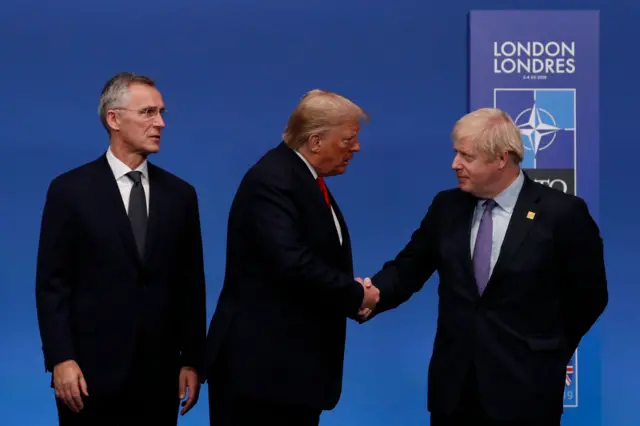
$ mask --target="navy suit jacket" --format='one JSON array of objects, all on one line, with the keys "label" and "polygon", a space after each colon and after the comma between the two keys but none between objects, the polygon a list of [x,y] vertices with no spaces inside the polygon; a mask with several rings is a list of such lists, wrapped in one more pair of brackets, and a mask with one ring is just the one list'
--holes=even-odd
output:
[{"label": "navy suit jacket", "polygon": [[608,300],[602,241],[598,229],[582,199],[536,183],[526,176],[513,212],[497,262],[485,291],[480,297],[475,281],[470,250],[470,231],[477,198],[458,189],[441,192],[434,199],[424,219],[404,249],[371,279],[380,290],[381,296],[375,315],[396,307],[410,298],[437,270],[439,277],[439,301],[437,330],[429,371],[428,404],[431,411],[450,413],[455,409],[470,365],[474,365],[481,399],[487,412],[496,419],[508,420],[533,418],[540,415],[553,415],[562,412],[566,367],[579,342],[604,310]]},{"label": "navy suit jacket", "polygon": [[206,336],[206,311],[203,257],[197,196],[193,186],[152,164],[148,166],[150,185],[148,229],[144,259],[138,255],[131,226],[115,178],[104,155],[96,160],[58,176],[50,183],[43,212],[37,262],[36,285],[36,304],[46,370],[51,372],[57,363],[67,360],[75,360],[83,371],[90,393],[94,394],[114,392],[126,379],[135,357],[142,350],[151,355],[144,363],[152,371],[156,371],[159,380],[174,380],[181,366],[197,366]]},{"label": "navy suit jacket", "polygon": [[292,149],[282,143],[258,161],[245,175],[235,196],[229,215],[225,280],[209,330],[207,347],[202,370],[211,385],[273,403],[292,404],[317,409],[331,409],[337,404],[341,391],[347,317],[355,318],[363,300],[363,286],[354,281],[350,240],[346,223],[335,200],[330,198],[342,229],[343,241],[341,245],[331,212],[326,204],[320,189],[307,166]]}]

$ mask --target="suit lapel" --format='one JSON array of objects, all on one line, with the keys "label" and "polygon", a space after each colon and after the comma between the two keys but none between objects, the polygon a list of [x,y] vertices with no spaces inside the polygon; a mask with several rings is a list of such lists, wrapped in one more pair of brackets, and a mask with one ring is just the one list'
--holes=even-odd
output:
[{"label": "suit lapel", "polygon": [[535,222],[535,221],[528,217],[529,212],[537,212],[537,203],[539,198],[539,194],[535,189],[535,183],[525,176],[525,180],[521,191],[513,211],[500,252],[499,256],[484,294],[492,289],[492,283],[502,272],[505,267],[517,252],[525,238],[528,234]]},{"label": "suit lapel", "polygon": [[456,232],[453,243],[462,247],[460,260],[464,271],[467,275],[472,286],[468,289],[474,297],[479,297],[476,284],[475,283],[475,278],[471,254],[471,232],[477,199],[477,198],[467,193],[463,193],[465,197],[464,201],[461,204],[461,209],[459,212],[463,226],[456,227]]},{"label": "suit lapel", "polygon": [[95,203],[100,205],[105,213],[105,217],[113,222],[121,239],[130,257],[139,263],[140,259],[137,249],[130,221],[127,215],[126,211],[119,188],[105,155],[98,160],[95,179],[97,188],[96,194],[98,198]]},{"label": "suit lapel", "polygon": [[[328,212],[331,228],[333,231],[334,241],[340,249],[346,248],[348,237],[346,226],[344,219],[335,199],[329,189],[327,189],[329,196],[330,201],[333,211],[324,203],[325,208]],[[339,224],[342,237],[342,245],[340,242],[340,236],[336,227],[334,218],[333,215],[334,212]]]},{"label": "suit lapel", "polygon": [[[298,174],[300,183],[306,187],[302,190],[309,199],[309,202],[313,203],[312,209],[317,212],[321,220],[320,224],[326,228],[325,231],[331,233],[335,237],[333,239],[337,248],[342,248],[339,239],[331,210],[327,205],[325,199],[319,186],[308,167],[300,157],[290,148],[286,144],[281,143],[278,148],[282,153],[282,155],[289,159],[295,172]],[[337,205],[329,190],[329,195],[337,216]]]},{"label": "suit lapel", "polygon": [[100,203],[106,211],[106,217],[113,221],[127,251],[131,258],[135,260],[137,264],[141,265],[148,262],[151,255],[157,245],[158,234],[162,226],[162,218],[166,216],[166,209],[171,206],[167,203],[166,188],[161,174],[155,166],[149,163],[148,167],[149,173],[149,209],[144,254],[142,260],[138,252],[130,221],[127,215],[117,183],[110,168],[105,156],[98,161],[97,185],[100,189],[98,193],[101,199]]},{"label": "suit lapel", "polygon": [[156,242],[161,226],[163,217],[167,217],[166,213],[166,209],[170,207],[167,201],[166,190],[162,176],[154,165],[148,162],[149,180],[149,207],[147,227],[145,242],[145,247],[143,259],[143,263],[147,263],[154,249],[158,245]]},{"label": "suit lapel", "polygon": [[[351,243],[347,225],[343,215],[339,208],[337,203],[330,191],[329,193],[330,199],[335,213],[338,220],[342,235],[342,239],[343,241],[341,247],[345,256],[344,257],[350,270],[353,271],[352,257],[351,252]],[[339,237],[336,229],[335,233],[338,244],[340,244]]]},{"label": "suit lapel", "polygon": [[[342,249],[344,245],[341,245],[338,233],[336,229],[333,215],[331,209],[327,205],[323,195],[317,183],[310,174],[314,186],[307,191],[312,194],[313,201],[315,205],[314,208],[322,218],[321,223],[327,228],[326,232],[333,236],[333,241],[338,248]],[[342,228],[343,234],[343,244],[345,240],[344,231],[346,228],[341,221],[337,204],[330,191],[327,189],[329,193],[330,201]]]}]

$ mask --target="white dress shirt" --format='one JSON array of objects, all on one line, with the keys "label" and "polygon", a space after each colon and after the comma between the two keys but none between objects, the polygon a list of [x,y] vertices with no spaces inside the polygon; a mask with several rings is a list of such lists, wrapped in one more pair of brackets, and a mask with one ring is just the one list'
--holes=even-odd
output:
[{"label": "white dress shirt", "polygon": [[[133,181],[125,175],[133,170],[115,157],[110,148],[106,154],[108,163],[113,173],[119,188],[125,208],[128,214],[130,193],[133,186]],[[145,194],[147,213],[149,212],[150,185],[149,181],[147,160],[144,160],[134,171],[140,171],[142,174],[141,180]]]},{"label": "white dress shirt", "polygon": [[[343,239],[340,225],[338,219],[332,206],[331,207],[331,211],[333,216],[334,222],[341,246],[343,243]],[[304,156],[297,151],[295,151],[298,156],[302,159],[307,166],[311,173],[315,181],[316,178],[317,180],[318,175],[314,168],[309,163]]]},{"label": "white dress shirt", "polygon": [[[492,246],[489,276],[491,274],[499,256],[511,217],[520,192],[524,182],[524,176],[521,170],[519,175],[514,182],[501,193],[494,198],[496,205],[492,212],[493,227],[492,240]],[[473,259],[474,248],[480,222],[484,209],[483,204],[485,200],[479,200],[475,208],[471,231],[471,255]]]}]

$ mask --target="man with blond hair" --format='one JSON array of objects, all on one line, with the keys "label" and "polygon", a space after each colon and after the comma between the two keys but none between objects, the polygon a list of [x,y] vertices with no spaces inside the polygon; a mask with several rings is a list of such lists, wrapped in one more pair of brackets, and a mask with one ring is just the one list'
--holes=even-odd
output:
[{"label": "man with blond hair", "polygon": [[603,312],[608,300],[602,241],[597,227],[582,199],[536,183],[520,170],[523,148],[520,132],[508,115],[497,109],[484,108],[466,115],[457,122],[452,134],[455,156],[452,166],[458,178],[459,188],[437,193],[424,219],[404,249],[364,284],[379,287],[380,301],[373,313],[363,310],[363,315],[377,315],[406,301],[437,271],[439,275],[439,310],[438,325],[429,372],[428,402],[432,426],[500,425],[537,426],[560,425],[566,367],[579,342]]},{"label": "man with blond hair", "polygon": [[372,309],[378,300],[378,289],[354,280],[350,239],[345,220],[323,178],[343,174],[354,154],[360,150],[358,135],[361,122],[369,117],[360,107],[338,94],[314,90],[304,96],[291,115],[283,135],[283,142],[268,152],[246,173],[235,196],[229,216],[225,281],[210,325],[202,378],[209,381],[210,424],[217,426],[263,424],[318,426],[321,411],[335,408],[341,392],[347,318],[358,319],[359,310]]}]

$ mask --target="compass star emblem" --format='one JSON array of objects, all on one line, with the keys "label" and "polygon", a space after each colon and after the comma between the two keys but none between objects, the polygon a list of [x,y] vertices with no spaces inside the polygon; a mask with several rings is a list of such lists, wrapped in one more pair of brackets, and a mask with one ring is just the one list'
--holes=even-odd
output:
[{"label": "compass star emblem", "polygon": [[533,108],[528,108],[523,111],[516,117],[515,121],[520,130],[524,140],[524,148],[533,152],[535,158],[538,152],[548,148],[554,141],[556,137],[556,132],[563,129],[557,127],[555,118],[545,109],[537,107],[534,103]]}]

